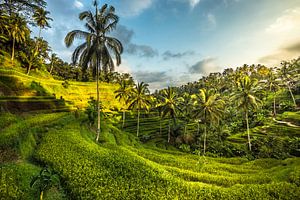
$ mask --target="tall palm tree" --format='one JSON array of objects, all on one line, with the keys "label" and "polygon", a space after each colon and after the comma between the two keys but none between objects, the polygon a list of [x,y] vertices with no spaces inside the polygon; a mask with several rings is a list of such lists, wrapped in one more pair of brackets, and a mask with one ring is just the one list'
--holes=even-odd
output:
[{"label": "tall palm tree", "polygon": [[184,134],[186,134],[186,131],[187,125],[190,121],[192,117],[191,114],[192,114],[193,100],[192,96],[185,92],[180,99],[180,101],[179,103],[181,108],[182,114],[183,117],[185,122],[184,129]]},{"label": "tall palm tree", "polygon": [[139,83],[137,83],[134,89],[131,90],[131,95],[130,93],[128,102],[130,103],[129,108],[130,109],[137,109],[138,114],[137,123],[137,138],[139,135],[139,127],[140,115],[140,111],[143,109],[147,109],[148,111],[150,104],[151,106],[151,99],[149,94],[150,92],[148,88],[148,84],[146,84],[143,82]]},{"label": "tall palm tree", "polygon": [[47,16],[48,15],[51,13],[48,11],[47,11],[41,7],[37,7],[39,8],[36,8],[34,14],[33,13],[33,18],[35,22],[39,28],[39,33],[38,38],[41,38],[41,30],[47,27],[50,28],[49,21],[53,19]]},{"label": "tall palm tree", "polygon": [[266,86],[268,91],[269,89],[269,92],[274,93],[273,96],[273,117],[276,117],[276,93],[279,88],[279,81],[277,76],[278,75],[274,73],[274,69],[272,68],[270,68],[266,78],[267,78]]},{"label": "tall palm tree", "polygon": [[203,151],[205,156],[206,147],[206,143],[207,129],[212,126],[218,124],[224,112],[225,101],[220,98],[220,94],[217,93],[213,90],[200,89],[198,94],[196,96],[195,112],[195,116],[200,119],[204,124],[204,132]]},{"label": "tall palm tree", "polygon": [[250,79],[250,76],[246,76],[241,79],[237,81],[235,91],[232,96],[234,101],[237,103],[237,107],[243,111],[245,115],[246,124],[247,128],[248,142],[250,152],[251,150],[250,132],[249,129],[249,121],[248,117],[249,113],[249,110],[253,110],[257,108],[260,101],[256,96],[257,96],[258,92],[258,83],[257,79]]},{"label": "tall palm tree", "polygon": [[[128,102],[129,96],[132,90],[132,86],[129,81],[125,80],[123,80],[119,83],[120,85],[119,89],[114,92],[117,95],[114,97],[120,101],[124,101],[123,102],[125,105],[125,107]],[[123,117],[122,117],[123,119],[122,128],[124,128],[125,122],[125,116],[126,118],[125,114],[126,110],[127,109],[123,108]]]},{"label": "tall palm tree", "polygon": [[280,73],[282,80],[286,85],[288,88],[290,94],[292,98],[294,106],[296,107],[296,103],[294,95],[292,91],[291,86],[293,82],[293,77],[295,73],[293,68],[293,64],[289,62],[283,62],[281,67],[280,69]]},{"label": "tall palm tree", "polygon": [[168,139],[168,143],[170,142],[171,136],[171,122],[170,120],[173,119],[173,124],[176,125],[176,118],[178,114],[179,109],[180,111],[178,104],[179,98],[173,88],[169,87],[163,91],[161,96],[163,100],[161,104],[162,110],[162,114],[163,118],[167,116],[169,117],[169,123]]},{"label": "tall palm tree", "polygon": [[6,29],[8,30],[8,34],[10,38],[12,41],[12,48],[11,61],[14,61],[15,53],[15,45],[17,41],[17,43],[21,43],[25,42],[30,33],[30,31],[27,26],[26,23],[25,19],[18,15],[19,14],[15,14],[11,16],[9,20],[10,22],[7,24]]},{"label": "tall palm tree", "polygon": [[52,53],[51,56],[50,61],[51,59],[50,64],[50,70],[49,72],[51,75],[53,70],[54,64],[60,59],[58,58],[56,53]]},{"label": "tall palm tree", "polygon": [[95,11],[95,15],[90,11],[85,11],[79,14],[79,20],[86,20],[85,26],[88,31],[76,30],[69,32],[65,38],[65,43],[67,47],[70,47],[73,42],[75,38],[80,39],[85,39],[85,42],[78,46],[74,51],[72,56],[72,60],[74,64],[78,62],[81,67],[85,70],[88,68],[93,68],[96,73],[97,89],[97,130],[96,141],[100,140],[99,139],[100,131],[100,112],[99,101],[100,97],[99,88],[99,75],[100,71],[108,72],[114,70],[115,65],[113,60],[111,54],[115,54],[116,65],[121,65],[121,54],[123,51],[123,47],[121,43],[118,39],[107,36],[111,31],[115,29],[119,19],[115,12],[115,8],[106,4],[101,7],[101,9],[98,9],[97,1],[94,1]]}]

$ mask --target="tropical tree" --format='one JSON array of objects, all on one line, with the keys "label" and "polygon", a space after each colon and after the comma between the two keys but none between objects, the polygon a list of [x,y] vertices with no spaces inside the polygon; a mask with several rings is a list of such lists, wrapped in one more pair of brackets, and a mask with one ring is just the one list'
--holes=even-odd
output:
[{"label": "tropical tree", "polygon": [[137,120],[137,138],[139,135],[140,112],[143,108],[144,109],[148,110],[150,105],[151,105],[151,98],[149,94],[150,92],[148,88],[149,85],[144,83],[145,82],[140,82],[142,83],[137,83],[134,89],[131,90],[131,95],[130,93],[128,101],[129,103],[129,109],[136,109],[138,113]]},{"label": "tropical tree", "polygon": [[[293,102],[293,103],[296,108],[296,103],[294,95],[292,91],[292,85],[294,81],[295,72],[296,70],[294,68],[294,64],[290,62],[285,61],[281,63],[283,64],[282,65],[279,72],[283,82],[287,86]],[[295,63],[297,66],[297,61]],[[299,69],[299,65],[298,63],[298,67]]]},{"label": "tropical tree", "polygon": [[49,15],[50,13],[51,12],[47,11],[41,7],[38,7],[35,11],[33,15],[33,18],[35,22],[39,28],[39,31],[38,38],[41,38],[41,30],[47,27],[50,28],[49,21],[52,20],[54,20],[46,15]]},{"label": "tropical tree", "polygon": [[79,63],[85,72],[89,68],[93,68],[95,72],[97,84],[97,100],[98,104],[97,125],[97,130],[96,141],[100,140],[99,139],[100,131],[100,110],[99,103],[100,99],[99,84],[99,75],[100,71],[108,72],[110,71],[114,71],[115,65],[113,60],[110,54],[115,54],[116,65],[121,65],[121,54],[123,51],[123,47],[121,43],[118,39],[111,37],[106,35],[115,29],[119,19],[115,12],[115,8],[106,4],[101,7],[101,9],[98,9],[97,1],[94,1],[95,11],[94,15],[91,11],[85,11],[79,14],[79,20],[86,20],[85,26],[88,31],[76,30],[69,32],[65,38],[65,43],[68,48],[73,44],[74,39],[85,39],[85,41],[74,50],[72,57],[73,64]]},{"label": "tropical tree", "polygon": [[254,110],[257,108],[260,101],[257,97],[258,92],[258,80],[256,79],[250,79],[250,77],[248,76],[243,77],[243,78],[236,82],[236,85],[234,93],[232,94],[233,100],[237,105],[238,109],[242,110],[244,112],[245,116],[246,124],[247,128],[247,132],[249,149],[251,151],[250,131],[249,128],[249,112],[250,110]]},{"label": "tropical tree", "polygon": [[59,58],[58,58],[56,53],[52,53],[50,59],[50,69],[49,73],[52,74],[53,68],[55,63],[56,64],[59,60]]},{"label": "tropical tree", "polygon": [[187,125],[192,118],[192,116],[193,100],[192,96],[185,92],[179,100],[179,105],[181,109],[182,113],[182,117],[183,117],[185,122],[184,129],[184,134],[186,134],[186,131]]},{"label": "tropical tree", "polygon": [[9,21],[10,21],[6,28],[7,28],[9,37],[12,41],[12,46],[11,61],[13,61],[15,56],[15,48],[16,42],[19,43],[24,43],[29,35],[30,33],[30,31],[27,26],[26,23],[25,19],[20,16],[17,14],[16,14],[11,17],[10,17]]},{"label": "tropical tree", "polygon": [[273,93],[273,117],[276,117],[276,93],[279,88],[279,81],[277,75],[277,73],[276,75],[273,68],[271,68],[267,74],[266,86],[268,91],[269,89],[269,92]]},{"label": "tropical tree", "polygon": [[43,196],[44,192],[54,186],[58,186],[59,184],[59,176],[52,170],[48,168],[43,168],[38,175],[32,178],[30,185],[32,187],[38,187],[40,195],[40,200],[43,200]]},{"label": "tropical tree", "polygon": [[170,142],[171,136],[171,119],[173,119],[173,125],[176,125],[176,118],[178,114],[178,111],[180,111],[178,104],[179,98],[173,88],[169,87],[167,89],[163,90],[161,97],[162,97],[162,101],[161,105],[162,109],[162,114],[163,118],[167,116],[169,117],[169,121],[168,138],[168,143]]},{"label": "tropical tree", "polygon": [[201,89],[200,89],[198,94],[196,94],[196,99],[195,108],[194,113],[195,111],[195,117],[201,120],[201,121],[204,125],[204,130],[203,151],[205,156],[206,149],[206,145],[207,129],[208,129],[214,125],[220,124],[219,123],[219,122],[223,115],[224,111],[225,101],[220,98],[220,94],[216,93],[215,90],[209,89],[211,90]]},{"label": "tropical tree", "polygon": [[[132,86],[129,81],[125,80],[123,80],[118,84],[120,84],[119,89],[115,91],[116,96],[114,97],[117,99],[120,101],[121,101],[126,105],[128,102],[129,96],[132,90]],[[125,119],[126,115],[125,117],[126,110],[127,109],[123,108],[123,115],[122,120],[123,118],[122,128],[124,128],[125,123]]]}]

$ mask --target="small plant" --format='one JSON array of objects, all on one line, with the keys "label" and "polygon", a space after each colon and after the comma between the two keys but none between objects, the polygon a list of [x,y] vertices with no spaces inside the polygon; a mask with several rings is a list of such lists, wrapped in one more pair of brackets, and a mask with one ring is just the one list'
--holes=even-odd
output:
[{"label": "small plant", "polygon": [[43,200],[44,191],[45,192],[50,189],[50,188],[59,186],[59,176],[50,168],[46,167],[41,170],[39,174],[34,177],[33,178],[30,184],[31,187],[37,187],[39,190],[40,200]]}]

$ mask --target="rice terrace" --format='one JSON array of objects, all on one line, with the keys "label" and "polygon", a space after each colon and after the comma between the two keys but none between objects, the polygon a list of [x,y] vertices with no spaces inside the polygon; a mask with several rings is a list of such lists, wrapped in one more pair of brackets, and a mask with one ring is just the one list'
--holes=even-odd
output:
[{"label": "rice terrace", "polygon": [[183,199],[190,200],[202,199],[221,200],[252,200],[269,199],[296,200],[300,198],[300,1],[292,0],[136,0],[27,0],[0,0],[0,200],[7,200],[70,200],[82,199],[93,200]]}]

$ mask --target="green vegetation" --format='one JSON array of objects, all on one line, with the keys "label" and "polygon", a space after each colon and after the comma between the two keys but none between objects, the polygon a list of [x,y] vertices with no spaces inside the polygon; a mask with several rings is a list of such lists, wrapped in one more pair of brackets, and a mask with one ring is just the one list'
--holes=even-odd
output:
[{"label": "green vegetation", "polygon": [[[299,109],[300,91],[300,58],[284,62],[277,68],[271,68],[261,65],[246,65],[233,69],[225,69],[223,73],[215,73],[201,77],[199,81],[178,87],[170,87],[150,93],[147,83],[141,82],[136,84],[130,75],[113,72],[115,64],[120,65],[123,48],[119,40],[108,36],[116,27],[119,19],[113,7],[105,4],[98,10],[98,3],[94,1],[95,13],[88,11],[82,12],[78,18],[86,22],[87,31],[75,30],[68,33],[65,39],[66,46],[70,46],[75,39],[84,39],[84,43],[78,46],[73,53],[71,65],[60,59],[41,36],[42,29],[49,27],[50,14],[46,9],[46,2],[42,0],[33,1],[5,1],[1,3],[0,34],[0,199],[51,199],[55,200],[72,199],[280,199],[295,200],[300,198],[300,113]],[[39,27],[40,32],[38,38],[30,38],[29,22]]]}]

